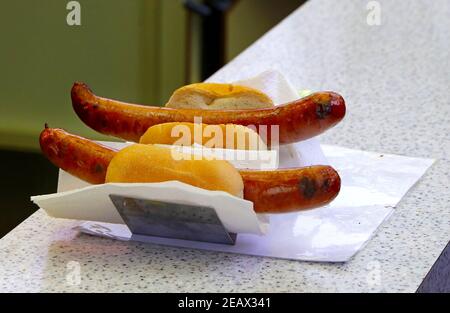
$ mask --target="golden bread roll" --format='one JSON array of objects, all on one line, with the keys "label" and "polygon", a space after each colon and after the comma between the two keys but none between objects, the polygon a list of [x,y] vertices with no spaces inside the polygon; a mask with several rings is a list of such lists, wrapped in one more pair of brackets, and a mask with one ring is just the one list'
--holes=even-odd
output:
[{"label": "golden bread roll", "polygon": [[213,160],[199,159],[199,156],[184,154],[178,151],[163,147],[151,145],[136,144],[127,147],[119,151],[112,159],[107,169],[105,183],[115,182],[120,183],[152,183],[168,181],[178,181],[208,190],[218,190],[227,192],[235,196],[242,197],[244,187],[242,178],[238,171],[228,162],[223,160]]},{"label": "golden bread roll", "polygon": [[149,128],[140,139],[140,144],[158,144],[177,145],[190,146],[195,143],[202,145],[208,148],[221,148],[247,150],[267,150],[267,146],[257,133],[252,129],[241,125],[227,124],[214,125],[187,123],[172,122],[155,125]]},{"label": "golden bread roll", "polygon": [[196,83],[179,88],[173,93],[166,106],[170,108],[183,108],[202,109],[221,110],[270,108],[274,106],[273,102],[267,95],[256,89],[239,85],[215,83]]}]

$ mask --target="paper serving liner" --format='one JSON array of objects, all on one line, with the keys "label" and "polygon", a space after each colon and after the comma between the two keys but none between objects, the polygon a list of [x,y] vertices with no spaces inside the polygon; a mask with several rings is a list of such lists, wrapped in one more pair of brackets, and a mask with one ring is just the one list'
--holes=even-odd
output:
[{"label": "paper serving liner", "polygon": [[[111,183],[84,187],[51,195],[32,197],[35,203],[44,208],[48,215],[53,217],[121,224],[126,224],[110,199],[108,195],[122,195],[132,198],[145,199],[213,208],[224,226],[231,233],[248,233],[261,234],[266,231],[267,223],[263,216],[258,217],[254,212],[252,202],[241,199],[221,191],[210,191],[192,186],[178,181],[168,181],[159,183],[139,183],[135,184],[121,183]],[[63,177],[68,173],[62,173]]]}]

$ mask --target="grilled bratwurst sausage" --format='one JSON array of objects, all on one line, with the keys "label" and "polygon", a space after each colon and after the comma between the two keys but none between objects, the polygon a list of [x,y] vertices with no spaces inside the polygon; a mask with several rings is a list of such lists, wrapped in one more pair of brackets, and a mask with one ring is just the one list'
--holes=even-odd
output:
[{"label": "grilled bratwurst sausage", "polygon": [[138,142],[140,138],[150,126],[170,122],[194,122],[194,117],[201,117],[204,124],[237,124],[246,126],[253,125],[260,132],[265,132],[262,126],[266,126],[267,134],[266,142],[271,143],[272,126],[279,126],[279,144],[286,144],[304,140],[320,134],[337,124],[344,117],[346,109],[344,100],[339,94],[332,92],[319,92],[298,100],[279,106],[271,108],[244,110],[212,110],[190,109],[175,109],[163,107],[155,107],[131,104],[95,96],[85,83],[74,83],[71,93],[73,108],[82,121],[90,127],[101,133],[118,137],[130,141]]},{"label": "grilled bratwurst sausage", "polygon": [[[284,213],[322,206],[332,201],[340,191],[340,179],[338,174],[331,166],[316,166],[268,171],[239,170],[244,183],[244,199],[254,202],[254,210],[258,213]],[[106,169],[117,151],[87,139],[70,134],[61,129],[45,128],[40,137],[40,144],[43,153],[52,163],[73,175],[93,184],[100,184],[105,182]]]}]

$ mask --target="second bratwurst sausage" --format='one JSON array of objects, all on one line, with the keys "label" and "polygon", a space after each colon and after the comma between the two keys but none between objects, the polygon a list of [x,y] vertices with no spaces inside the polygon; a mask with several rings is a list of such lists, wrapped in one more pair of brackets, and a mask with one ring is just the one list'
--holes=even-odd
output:
[{"label": "second bratwurst sausage", "polygon": [[[332,167],[317,165],[316,166],[267,171],[238,170],[244,184],[244,199],[253,201],[255,213],[283,213],[313,208],[325,205],[333,200],[339,194],[341,183],[339,175]],[[41,132],[40,143],[42,152],[53,164],[75,176],[93,184],[105,183],[108,168],[117,152],[112,149],[85,138],[70,134],[61,129],[46,128]],[[162,165],[157,170],[163,171],[168,169]]]},{"label": "second bratwurst sausage", "polygon": [[96,96],[86,84],[77,82],[73,86],[71,93],[73,108],[82,121],[88,126],[101,133],[121,138],[130,141],[138,142],[140,138],[148,128],[154,125],[170,122],[195,122],[194,118],[201,117],[204,124],[237,124],[247,126],[255,126],[258,132],[263,133],[267,143],[271,142],[271,134],[277,130],[274,126],[279,126],[279,144],[287,144],[307,139],[320,134],[337,124],[345,115],[346,108],[344,99],[338,94],[333,92],[318,92],[304,98],[272,108],[244,110],[212,110],[190,109],[175,109],[164,107],[156,107],[131,104]]}]

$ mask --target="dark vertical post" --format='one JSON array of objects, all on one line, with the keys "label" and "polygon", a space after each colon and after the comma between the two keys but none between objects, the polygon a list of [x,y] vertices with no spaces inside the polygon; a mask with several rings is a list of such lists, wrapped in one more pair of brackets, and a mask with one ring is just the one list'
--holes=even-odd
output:
[{"label": "dark vertical post", "polygon": [[204,0],[202,1],[186,0],[184,2],[186,8],[192,12],[194,12],[202,18],[201,25],[202,31],[200,47],[201,57],[201,79],[205,80],[224,65],[226,60],[226,16],[227,12],[237,0]]},{"label": "dark vertical post", "polygon": [[202,38],[202,46],[201,50],[202,54],[202,70],[201,68],[202,79],[206,79],[219,69],[225,64],[225,60],[226,46],[225,42],[226,38],[226,23],[225,18],[226,12],[223,7],[214,4],[218,1],[212,0],[208,0],[205,2],[211,9],[211,13],[203,18],[202,27],[203,31]]}]

